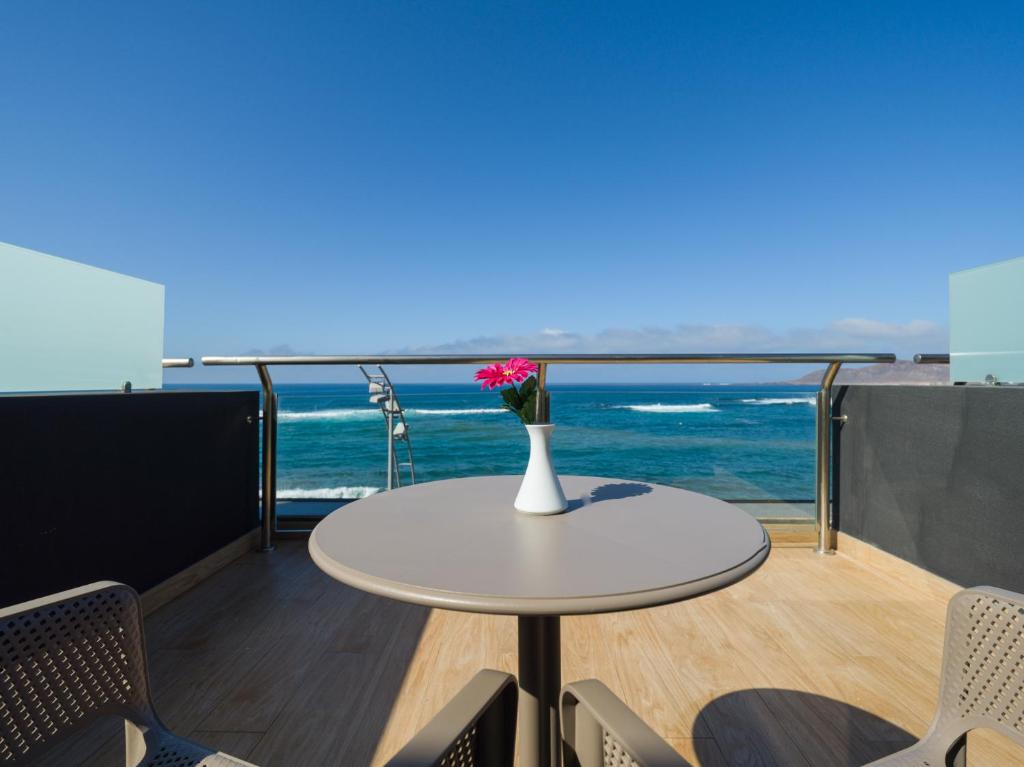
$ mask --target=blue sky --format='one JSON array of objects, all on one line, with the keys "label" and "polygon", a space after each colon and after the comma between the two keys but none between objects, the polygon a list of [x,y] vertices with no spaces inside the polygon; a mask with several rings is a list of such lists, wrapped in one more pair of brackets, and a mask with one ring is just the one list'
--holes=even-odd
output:
[{"label": "blue sky", "polygon": [[[835,350],[912,352],[945,348],[948,272],[1024,253],[1024,3],[686,3],[7,2],[0,5],[0,240],[157,281],[167,286],[166,354],[195,356],[279,349],[324,353],[436,350],[724,351]],[[180,372],[173,380],[199,380],[215,371]],[[763,375],[732,370],[713,375],[715,380]]]}]

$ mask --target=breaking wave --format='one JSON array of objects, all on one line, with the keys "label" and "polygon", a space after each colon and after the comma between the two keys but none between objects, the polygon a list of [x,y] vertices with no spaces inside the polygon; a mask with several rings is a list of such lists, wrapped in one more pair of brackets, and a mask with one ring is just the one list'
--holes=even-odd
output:
[{"label": "breaking wave", "polygon": [[486,414],[497,414],[509,412],[502,408],[475,408],[453,409],[407,408],[405,412],[408,414],[419,415],[463,415]]},{"label": "breaking wave", "polygon": [[618,409],[627,409],[635,412],[656,413],[687,413],[710,412],[720,412],[710,403],[684,404],[663,404],[657,403],[653,404],[623,405],[615,406]]},{"label": "breaking wave", "polygon": [[[381,418],[380,410],[369,408],[346,408],[342,409],[328,409],[312,411],[279,411],[278,420],[282,422],[371,420]],[[508,412],[501,408],[455,408],[451,409],[441,408],[406,408],[405,412],[409,415],[432,416],[453,416],[487,414],[498,414]]]},{"label": "breaking wave", "polygon": [[278,411],[278,421],[335,421],[358,420],[367,420],[380,417],[380,411],[376,409],[360,408],[347,408],[343,409],[328,409],[313,411]]},{"label": "breaking wave", "polygon": [[278,499],[285,500],[316,499],[360,499],[379,492],[382,488],[367,486],[340,486],[331,488],[291,489],[279,490],[277,494]]},{"label": "breaking wave", "polygon": [[790,398],[774,398],[744,399],[740,400],[741,403],[755,405],[793,405],[802,404],[815,405],[815,397],[792,397]]}]

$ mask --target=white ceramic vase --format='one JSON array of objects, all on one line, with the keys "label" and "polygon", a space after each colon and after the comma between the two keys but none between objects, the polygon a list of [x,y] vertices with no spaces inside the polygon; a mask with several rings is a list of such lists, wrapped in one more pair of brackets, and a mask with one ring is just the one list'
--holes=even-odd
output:
[{"label": "white ceramic vase", "polygon": [[554,424],[532,424],[526,426],[530,441],[530,455],[525,474],[514,504],[517,510],[524,513],[543,515],[560,513],[566,510],[568,504],[551,460],[550,438],[554,428]]}]

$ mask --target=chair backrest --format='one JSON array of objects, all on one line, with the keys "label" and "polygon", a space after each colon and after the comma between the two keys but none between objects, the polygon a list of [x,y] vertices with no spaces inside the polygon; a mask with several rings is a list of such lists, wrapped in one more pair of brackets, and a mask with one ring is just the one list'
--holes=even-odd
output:
[{"label": "chair backrest", "polygon": [[102,716],[116,714],[141,723],[154,721],[148,683],[140,606],[137,593],[128,586],[112,582],[101,582],[0,610],[0,763],[13,764],[33,759],[75,731]]},{"label": "chair backrest", "polygon": [[562,688],[560,696],[561,725],[566,767],[690,767],[689,763],[666,742],[645,722],[602,683],[597,680],[591,679],[569,683]]},{"label": "chair backrest", "polygon": [[511,767],[514,763],[518,692],[516,681],[512,675],[489,669],[482,669],[405,746],[388,761],[386,767]]},{"label": "chair backrest", "polygon": [[934,726],[951,740],[976,727],[988,727],[1024,746],[1024,595],[988,587],[979,587],[960,592],[951,600],[948,610],[939,711]]}]

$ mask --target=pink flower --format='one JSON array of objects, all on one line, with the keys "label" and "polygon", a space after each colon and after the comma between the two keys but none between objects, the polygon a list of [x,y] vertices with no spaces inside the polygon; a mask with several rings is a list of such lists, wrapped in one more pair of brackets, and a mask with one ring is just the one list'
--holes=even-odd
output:
[{"label": "pink flower", "polygon": [[537,365],[524,358],[511,358],[505,363],[495,363],[478,370],[475,375],[475,380],[482,381],[481,389],[493,389],[509,383],[522,382],[531,374],[537,371]]}]

